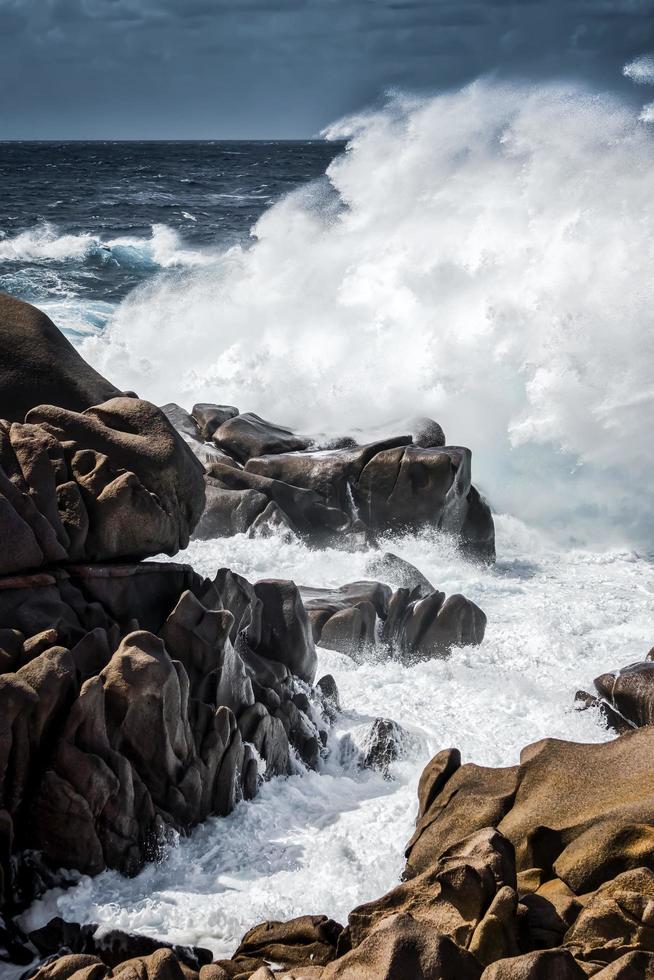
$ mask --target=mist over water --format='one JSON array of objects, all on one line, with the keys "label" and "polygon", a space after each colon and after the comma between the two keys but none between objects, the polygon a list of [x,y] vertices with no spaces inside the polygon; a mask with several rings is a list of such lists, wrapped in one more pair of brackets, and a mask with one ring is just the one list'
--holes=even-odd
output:
[{"label": "mist over water", "polygon": [[330,138],[350,138],[347,150],[328,166],[327,177],[287,196],[264,213],[255,226],[253,246],[228,249],[207,266],[147,283],[124,300],[103,336],[86,341],[82,352],[118,383],[156,401],[221,400],[301,428],[341,431],[415,413],[434,415],[443,425],[450,441],[472,446],[475,473],[496,508],[583,537],[612,536],[651,545],[653,525],[646,487],[652,483],[654,464],[647,433],[654,407],[653,347],[654,129],[639,120],[636,109],[575,87],[526,88],[479,82],[463,90],[424,101],[398,98],[380,111],[345,120],[327,131]]}]

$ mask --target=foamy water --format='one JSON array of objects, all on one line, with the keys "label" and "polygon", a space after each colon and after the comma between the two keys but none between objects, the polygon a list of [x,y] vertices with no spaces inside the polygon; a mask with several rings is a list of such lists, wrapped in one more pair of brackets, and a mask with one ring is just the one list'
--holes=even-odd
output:
[{"label": "foamy water", "polygon": [[[352,906],[380,894],[398,880],[415,815],[417,779],[425,763],[439,748],[458,746],[465,760],[491,765],[514,764],[522,746],[547,735],[593,742],[611,737],[595,713],[573,710],[574,693],[600,673],[640,659],[654,642],[654,524],[651,505],[654,314],[654,132],[637,109],[579,88],[499,86],[484,82],[428,100],[397,99],[381,111],[346,120],[328,134],[351,138],[347,152],[331,164],[324,178],[281,200],[256,223],[252,246],[217,250],[135,290],[115,311],[107,328],[79,343],[83,354],[116,383],[161,403],[175,399],[188,408],[199,399],[233,404],[302,430],[343,432],[422,412],[439,420],[451,442],[472,447],[474,478],[498,512],[497,563],[492,569],[463,561],[446,540],[431,533],[381,544],[413,562],[440,590],[465,593],[485,610],[489,623],[483,645],[408,668],[394,662],[354,662],[329,650],[320,650],[320,669],[335,674],[345,712],[333,731],[324,771],[268,782],[255,801],[239,806],[229,818],[210,820],[131,881],[109,872],[36,904],[29,917],[32,925],[55,914],[210,947],[218,955],[229,955],[246,929],[264,919],[323,912],[343,921]],[[208,576],[225,565],[250,578],[285,577],[304,585],[335,586],[366,577],[370,553],[312,550],[297,542],[236,538],[194,544],[180,557]],[[394,765],[392,781],[342,762],[343,745],[361,741],[375,716],[391,717],[411,733],[406,757]],[[160,258],[183,251],[183,242],[162,242]]]},{"label": "foamy water", "polygon": [[[357,666],[346,656],[321,649],[319,670],[335,674],[345,711],[331,737],[332,754],[323,771],[267,782],[254,802],[242,804],[226,819],[210,820],[131,881],[109,871],[94,879],[84,878],[71,892],[50,894],[32,909],[31,924],[59,914],[70,920],[96,922],[175,941],[209,946],[218,956],[230,955],[246,929],[260,921],[323,912],[343,922],[352,906],[383,893],[398,880],[415,816],[417,780],[424,765],[434,752],[449,746],[460,747],[464,760],[490,765],[514,764],[522,746],[546,735],[592,742],[611,738],[594,712],[577,713],[572,706],[576,689],[591,686],[595,675],[643,656],[653,641],[654,565],[630,551],[562,551],[546,537],[511,518],[498,519],[498,563],[492,570],[462,561],[443,539],[430,534],[386,543],[414,563],[445,592],[462,591],[482,606],[490,619],[483,646],[455,651],[450,658],[412,666],[372,661]],[[272,574],[310,585],[331,586],[364,577],[371,554],[319,551],[277,540],[251,540],[241,536],[217,542],[197,542],[180,557],[207,575],[224,563],[252,579]],[[341,764],[340,745],[349,735],[359,746],[374,717],[394,718],[410,732],[409,756],[393,766],[393,780]]]}]

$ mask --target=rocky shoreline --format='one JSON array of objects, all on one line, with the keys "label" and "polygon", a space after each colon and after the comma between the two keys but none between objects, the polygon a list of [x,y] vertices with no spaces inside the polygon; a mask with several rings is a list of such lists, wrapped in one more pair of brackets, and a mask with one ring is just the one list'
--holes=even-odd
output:
[{"label": "rocky shoreline", "polygon": [[[46,316],[28,305],[0,295],[0,960],[39,980],[283,978],[287,980],[479,980],[597,977],[606,980],[654,977],[654,831],[654,781],[650,740],[654,705],[651,658],[596,680],[597,695],[578,693],[577,707],[599,710],[619,737],[598,746],[547,739],[524,748],[519,765],[498,770],[463,764],[455,747],[441,750],[428,764],[418,786],[419,811],[401,883],[381,898],[352,910],[345,926],[319,915],[262,924],[247,932],[232,959],[213,962],[210,952],[56,920],[26,936],[15,919],[34,899],[75,872],[94,875],[108,868],[135,875],[175,833],[185,833],[211,815],[227,815],[239,800],[253,798],[264,779],[320,767],[329,749],[329,730],[340,709],[335,680],[317,676],[316,643],[350,656],[394,657],[404,663],[448,655],[452,648],[484,641],[485,612],[463,595],[447,596],[412,566],[390,553],[369,567],[370,578],[329,590],[275,578],[251,582],[225,567],[206,579],[185,565],[148,558],[177,554],[191,539],[234,535],[298,537],[317,547],[359,548],[384,533],[428,526],[452,537],[470,561],[495,561],[492,512],[472,482],[470,450],[448,445],[440,425],[429,419],[404,419],[392,432],[330,440],[296,433],[229,405],[156,406],[118,390],[87,365]],[[359,764],[387,772],[404,735],[393,719],[377,718]]]}]

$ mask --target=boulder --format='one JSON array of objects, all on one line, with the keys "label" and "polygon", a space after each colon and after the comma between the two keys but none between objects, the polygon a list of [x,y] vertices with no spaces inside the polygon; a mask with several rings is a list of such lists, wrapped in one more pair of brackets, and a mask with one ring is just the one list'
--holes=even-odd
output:
[{"label": "boulder", "polygon": [[606,728],[618,734],[622,734],[632,730],[635,726],[620,714],[606,702],[603,698],[595,696],[582,690],[578,690],[575,695],[574,706],[577,711],[585,711],[589,709],[595,709],[598,713],[605,724]]},{"label": "boulder", "polygon": [[270,579],[257,581],[254,587],[255,594],[262,604],[261,637],[255,651],[282,664],[292,673],[310,685],[315,679],[317,660],[312,634],[299,591],[294,583]]},{"label": "boulder", "polygon": [[603,883],[589,899],[565,937],[565,944],[578,960],[597,962],[611,962],[634,950],[641,950],[654,954],[654,923],[652,919],[654,892],[654,872],[646,868],[637,868],[617,875],[613,880]]},{"label": "boulder", "polygon": [[156,563],[127,566],[72,566],[46,574],[0,579],[0,626],[6,647],[11,643],[14,670],[0,675],[0,844],[1,883],[11,893],[15,888],[11,854],[29,847],[40,852],[49,864],[93,874],[109,866],[134,874],[173,830],[184,831],[211,813],[225,814],[257,791],[258,775],[252,745],[265,762],[266,776],[293,771],[291,745],[307,765],[317,766],[325,734],[315,724],[305,688],[297,686],[314,679],[315,651],[298,593],[290,583],[265,582],[259,590],[225,571],[210,583],[183,566]]},{"label": "boulder", "polygon": [[335,959],[338,939],[343,930],[342,926],[325,916],[314,916],[306,915],[283,922],[273,921],[260,924],[246,933],[232,959],[245,973],[246,968],[257,969],[264,963],[275,963],[277,971],[303,965],[324,966]]},{"label": "boulder", "polygon": [[27,412],[25,423],[0,423],[0,532],[17,545],[0,555],[0,574],[10,574],[61,561],[97,561],[144,557],[162,552],[173,554],[185,546],[204,508],[204,483],[201,466],[158,408],[138,399],[121,397],[79,412],[44,404]]},{"label": "boulder", "polygon": [[0,418],[13,422],[23,422],[27,412],[38,404],[48,404],[79,413],[92,406],[114,398],[121,393],[85,362],[70,343],[45,314],[31,305],[0,292]]},{"label": "boulder", "polygon": [[[336,508],[327,505],[321,495],[314,491],[294,486],[285,482],[265,477],[231,465],[226,465],[223,461],[215,460],[207,466],[210,484],[217,489],[222,488],[225,494],[242,493],[258,494],[277,507],[291,525],[300,533],[310,537],[316,543],[331,540],[334,534],[350,530],[350,520],[347,514]],[[255,521],[253,516],[251,523]]]},{"label": "boulder", "polygon": [[[403,587],[393,593],[388,585],[373,581],[352,582],[337,589],[322,589],[302,586],[300,591],[311,625],[314,640],[318,645],[344,653],[359,659],[377,646],[379,655],[388,653],[406,662],[449,654],[453,646],[479,645],[485,634],[486,617],[481,609],[462,595],[447,597],[441,592],[434,591],[429,583],[415,570],[413,591]],[[402,567],[404,578],[409,573]]]},{"label": "boulder", "polygon": [[376,645],[378,617],[385,620],[392,593],[390,588],[378,582],[365,581],[349,583],[337,589],[319,589],[301,586],[300,593],[311,624],[314,641],[320,645],[352,656]]},{"label": "boulder", "polygon": [[633,727],[640,727],[654,724],[654,662],[646,660],[628,666],[616,671],[606,673],[595,679],[594,684],[601,699],[620,717]]},{"label": "boulder", "polygon": [[219,483],[209,476],[205,482],[206,502],[204,511],[194,533],[195,538],[203,540],[225,537],[247,532],[265,511],[269,502],[266,496],[253,489],[233,490],[226,489]]},{"label": "boulder", "polygon": [[367,571],[372,575],[378,576],[385,581],[391,582],[394,586],[406,589],[416,597],[423,598],[436,591],[427,578],[412,564],[391,552],[386,552],[379,557],[375,557],[368,562]]},{"label": "boulder", "polygon": [[428,525],[454,534],[469,552],[485,560],[494,560],[494,530],[489,508],[471,484],[469,450],[459,447],[425,448],[411,444],[411,436],[402,436],[351,448],[316,452],[298,451],[254,456],[246,462],[245,471],[318,493],[328,506],[347,514],[374,534],[392,531],[414,531]]},{"label": "boulder", "polygon": [[237,416],[239,412],[237,408],[233,406],[221,405],[210,403],[197,403],[192,407],[191,414],[199,428],[201,438],[206,441],[210,440],[218,428],[225,422]]},{"label": "boulder", "polygon": [[285,453],[303,451],[309,448],[310,441],[295,434],[287,428],[268,422],[252,412],[227,418],[212,434],[213,440],[217,446],[243,463],[252,458],[272,453]]},{"label": "boulder", "polygon": [[413,591],[402,587],[394,593],[389,606],[388,616],[381,632],[381,638],[405,663],[437,656],[446,656],[454,646],[479,645],[484,639],[487,617],[476,604],[462,595],[456,594],[446,598],[444,593],[436,591],[426,594],[420,583]]},{"label": "boulder", "polygon": [[482,980],[585,980],[587,975],[568,950],[564,949],[550,949],[545,951],[537,951],[514,957],[498,960],[487,967],[482,974]]},{"label": "boulder", "polygon": [[416,920],[410,913],[397,913],[384,918],[366,937],[362,943],[327,967],[322,974],[323,980],[417,980],[480,980],[481,968],[474,956],[462,949],[450,938],[435,931],[429,924]]},{"label": "boulder", "polygon": [[392,764],[404,755],[404,747],[408,739],[408,733],[396,722],[391,719],[377,718],[373,723],[364,741],[362,759],[361,763],[363,768],[379,770],[386,778],[390,778],[390,771]]}]

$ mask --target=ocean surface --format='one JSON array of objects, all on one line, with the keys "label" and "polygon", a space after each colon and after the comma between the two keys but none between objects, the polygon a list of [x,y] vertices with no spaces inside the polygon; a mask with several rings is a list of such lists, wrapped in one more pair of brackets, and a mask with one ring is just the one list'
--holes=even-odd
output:
[{"label": "ocean surface", "polygon": [[[439,419],[451,443],[471,446],[474,478],[494,506],[498,561],[491,569],[463,560],[450,541],[431,532],[379,542],[415,564],[438,588],[472,597],[489,616],[484,644],[414,667],[320,651],[320,669],[336,676],[343,706],[322,772],[272,780],[227,818],[209,820],[132,880],[109,872],[45,896],[27,915],[32,926],[55,914],[208,947],[229,956],[245,930],[263,919],[322,912],[342,921],[355,904],[373,898],[397,882],[415,816],[418,775],[434,751],[458,745],[465,760],[493,766],[515,764],[524,744],[549,736],[594,742],[611,738],[596,713],[574,711],[574,694],[600,673],[641,659],[654,642],[654,522],[651,502],[654,456],[649,435],[654,404],[654,137],[635,110],[606,96],[570,87],[514,87],[481,83],[426,101],[399,97],[385,108],[337,123],[324,140],[300,144],[0,144],[0,287],[45,308],[89,360],[117,384],[158,402],[223,401],[308,432],[393,429],[396,420],[418,412]],[[236,538],[194,543],[179,557],[209,576],[225,564],[252,579],[281,575],[304,585],[334,586],[365,577],[373,552],[318,551],[297,541]],[[409,733],[390,780],[352,765],[352,751],[379,715],[397,720]]]},{"label": "ocean surface", "polygon": [[246,242],[257,219],[271,203],[292,189],[320,176],[340,147],[319,140],[298,142],[0,142],[0,185],[3,191],[0,218],[0,289],[46,308],[60,326],[77,336],[103,328],[115,307],[132,289],[165,270],[181,269],[206,262],[215,251]]}]

